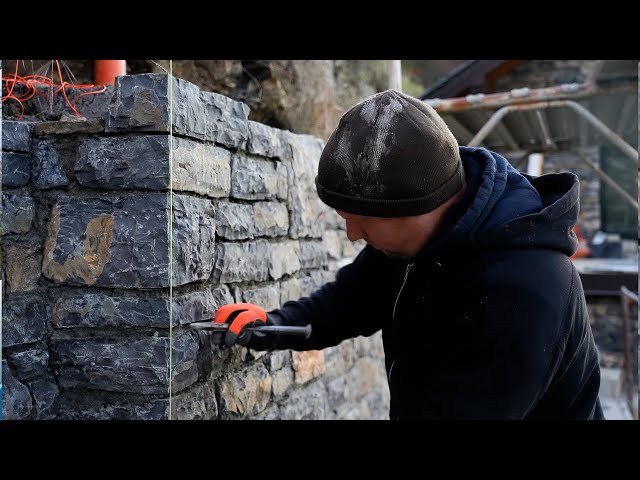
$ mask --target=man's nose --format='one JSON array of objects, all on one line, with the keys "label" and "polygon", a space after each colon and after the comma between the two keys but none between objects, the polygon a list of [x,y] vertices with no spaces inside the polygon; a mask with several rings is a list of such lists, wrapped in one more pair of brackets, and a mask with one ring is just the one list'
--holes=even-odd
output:
[{"label": "man's nose", "polygon": [[350,222],[346,220],[347,236],[350,241],[355,241],[364,238],[364,233],[362,229],[356,226]]}]

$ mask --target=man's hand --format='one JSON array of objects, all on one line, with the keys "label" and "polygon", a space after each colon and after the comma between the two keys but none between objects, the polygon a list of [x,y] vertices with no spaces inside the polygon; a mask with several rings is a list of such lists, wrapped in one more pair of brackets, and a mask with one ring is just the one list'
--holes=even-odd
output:
[{"label": "man's hand", "polygon": [[[253,326],[266,325],[267,321],[267,314],[263,309],[255,305],[248,303],[236,303],[224,305],[219,308],[214,319],[214,323],[226,323],[230,325],[224,336],[224,345],[231,346],[235,344],[246,345],[250,340],[253,332],[244,328],[248,326]],[[222,335],[214,335],[214,343],[221,344],[223,339]],[[257,331],[255,335],[260,335]]]}]

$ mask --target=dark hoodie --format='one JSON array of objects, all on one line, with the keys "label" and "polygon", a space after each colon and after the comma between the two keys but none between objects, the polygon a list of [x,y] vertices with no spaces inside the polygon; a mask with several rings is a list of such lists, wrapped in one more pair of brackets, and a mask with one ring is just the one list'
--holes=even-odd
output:
[{"label": "dark hoodie", "polygon": [[313,335],[306,342],[288,336],[253,338],[250,346],[258,349],[291,348],[298,350],[321,349],[359,335],[368,336],[382,329],[387,373],[391,396],[390,419],[600,419],[604,417],[598,398],[600,377],[598,356],[589,323],[580,277],[569,258],[578,246],[572,230],[579,211],[579,182],[571,172],[532,177],[517,172],[502,156],[482,148],[459,147],[468,185],[461,200],[448,212],[442,232],[410,261],[391,260],[368,244],[352,263],[339,270],[334,280],[307,297],[285,303],[282,308],[269,312],[268,323],[287,325],[312,325]]}]

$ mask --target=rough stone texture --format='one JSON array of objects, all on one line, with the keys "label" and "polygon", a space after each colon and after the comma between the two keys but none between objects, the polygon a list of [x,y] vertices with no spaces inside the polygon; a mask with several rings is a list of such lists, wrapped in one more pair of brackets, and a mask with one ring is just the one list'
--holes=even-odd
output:
[{"label": "rough stone texture", "polygon": [[217,257],[214,272],[214,277],[216,281],[222,283],[248,281],[266,281],[269,269],[270,247],[269,243],[264,240],[256,240],[247,242],[237,243],[221,242],[216,245],[217,249]]},{"label": "rough stone texture", "polygon": [[33,186],[38,189],[49,189],[57,187],[61,187],[69,185],[69,180],[60,163],[58,152],[53,143],[47,140],[36,141],[33,147],[33,160],[31,173]]},{"label": "rough stone texture", "polygon": [[59,413],[56,418],[66,420],[165,420],[169,418],[169,398],[151,398],[144,396],[132,394],[115,394],[93,390],[68,389],[61,393],[58,400],[59,406]]},{"label": "rough stone texture", "polygon": [[330,260],[338,260],[342,258],[343,244],[343,236],[346,237],[344,233],[339,231],[333,230],[328,230],[323,233],[323,237],[324,247]]},{"label": "rough stone texture", "polygon": [[53,419],[57,418],[58,408],[57,402],[59,395],[59,390],[55,382],[49,379],[38,379],[29,383],[29,388],[33,397],[33,406],[36,413],[36,418],[40,420]]},{"label": "rough stone texture", "polygon": [[231,190],[231,155],[229,151],[216,146],[208,145],[174,136],[172,187],[174,191],[189,191],[215,198],[228,197]]},{"label": "rough stone texture", "polygon": [[276,198],[281,201],[286,202],[288,199],[288,191],[289,189],[288,184],[289,180],[288,175],[288,169],[286,165],[280,162],[279,161],[276,165],[277,189],[276,194]]},{"label": "rough stone texture", "polygon": [[323,147],[322,141],[317,138],[307,135],[289,135],[293,151],[293,159],[287,163],[288,183],[288,197],[287,202],[291,213],[290,222],[289,236],[295,239],[305,237],[321,238],[323,229],[321,218],[323,211],[329,209],[318,198],[315,185],[315,178],[319,160]]},{"label": "rough stone texture", "polygon": [[58,135],[75,134],[82,133],[86,134],[102,132],[104,128],[100,121],[89,121],[81,117],[72,117],[66,116],[65,120],[36,123],[33,126],[33,136]]},{"label": "rough stone texture", "polygon": [[215,395],[215,391],[211,383],[202,383],[191,387],[177,395],[172,400],[172,405],[171,420],[208,420],[216,418],[218,414],[218,410]]},{"label": "rough stone texture", "polygon": [[253,204],[253,224],[255,227],[255,235],[260,236],[268,236],[272,237],[279,236],[286,236],[289,229],[289,213],[285,204],[276,202],[257,202]]},{"label": "rough stone texture", "polygon": [[[51,310],[51,323],[56,328],[91,327],[105,328],[110,327],[168,327],[169,323],[168,292],[162,292],[159,296],[146,298],[142,298],[134,296],[118,296],[90,293],[64,294],[56,299]],[[176,304],[181,297],[177,296],[175,300]]]},{"label": "rough stone texture", "polygon": [[241,154],[233,154],[231,160],[231,197],[239,199],[250,200],[270,200],[275,198],[278,192],[278,178],[275,163],[271,161]]},{"label": "rough stone texture", "polygon": [[280,351],[275,351],[269,356],[269,360],[268,364],[270,372],[273,373],[278,370],[291,365],[292,359],[290,350],[278,350]]},{"label": "rough stone texture", "polygon": [[220,408],[224,418],[244,417],[254,415],[265,409],[270,399],[271,394],[272,380],[265,367],[260,362],[232,375],[220,384]]},{"label": "rough stone texture", "polygon": [[256,415],[251,418],[253,420],[280,420],[280,411],[276,403],[262,412]]},{"label": "rough stone texture", "polygon": [[182,195],[173,195],[173,267],[173,286],[182,285],[193,281],[209,279],[213,270],[214,260],[215,226],[213,205],[211,201]]},{"label": "rough stone texture", "polygon": [[248,204],[242,204],[223,201],[216,202],[216,231],[217,235],[228,240],[240,240],[252,238],[255,234],[254,215],[254,208]]},{"label": "rough stone texture", "polygon": [[247,140],[248,134],[248,123],[249,107],[245,104],[219,94],[211,92],[201,92],[200,97],[204,107],[206,118],[206,139],[231,147],[239,148],[243,148]]},{"label": "rough stone texture", "polygon": [[[57,283],[73,285],[93,285],[106,287],[155,288],[168,286],[169,251],[167,230],[168,220],[168,196],[164,194],[146,194],[133,197],[117,197],[85,198],[61,197],[52,210],[48,236],[44,251],[43,274]],[[211,202],[205,200],[173,195],[173,225],[174,245],[173,283],[177,285],[209,277],[212,269],[214,233],[213,208]]]},{"label": "rough stone texture", "polygon": [[281,418],[293,420],[314,420],[326,418],[328,408],[326,391],[322,383],[317,381],[309,385],[303,390],[297,390],[287,398],[281,406]]},{"label": "rough stone texture", "polygon": [[[66,388],[79,387],[124,392],[135,392],[149,394],[168,394],[168,386],[169,338],[153,336],[139,339],[124,338],[120,339],[87,338],[77,339],[51,339],[51,363],[57,367],[59,386]],[[172,390],[176,393],[194,382],[197,378],[197,367],[195,362],[198,346],[197,338],[194,334],[174,335],[172,342],[173,377]]]},{"label": "rough stone texture", "polygon": [[295,382],[298,384],[302,384],[324,373],[325,369],[323,352],[318,350],[313,350],[309,351],[293,351],[292,356],[293,368],[295,372]]},{"label": "rough stone texture", "polygon": [[289,300],[296,300],[304,296],[307,296],[319,288],[325,281],[321,271],[314,271],[302,276],[296,277],[281,281],[280,288],[280,301],[282,305]]},{"label": "rough stone texture", "polygon": [[246,145],[246,149],[249,153],[266,157],[284,159],[288,159],[292,157],[291,147],[288,142],[288,136],[283,134],[282,130],[276,129],[254,121],[248,121],[248,137]]},{"label": "rough stone texture", "polygon": [[152,190],[168,189],[169,183],[169,141],[168,136],[161,135],[125,136],[91,138],[81,144],[74,170],[78,183],[85,187],[112,189],[134,189],[138,188]]},{"label": "rough stone texture", "polygon": [[168,237],[167,233],[168,199],[166,194],[146,194],[133,197],[113,197],[91,198],[60,197],[51,212],[48,237],[45,243],[43,267],[43,274],[58,284],[91,285],[109,287],[149,288],[168,286]]},{"label": "rough stone texture", "polygon": [[325,230],[325,234],[333,231],[334,230],[346,230],[346,223],[344,219],[338,215],[334,209],[327,208],[325,212],[323,212],[322,218]]},{"label": "rough stone texture", "polygon": [[41,348],[36,348],[14,353],[10,356],[11,362],[15,369],[17,375],[20,380],[25,380],[45,374],[47,371],[49,356],[48,351]]},{"label": "rough stone texture", "polygon": [[235,298],[237,303],[246,302],[258,305],[266,311],[269,311],[280,307],[280,295],[279,286],[277,285],[270,285],[254,288],[235,288]]},{"label": "rough stone texture", "polygon": [[[185,80],[174,78],[172,95],[173,101],[173,132],[211,141],[231,147],[244,147],[248,134],[247,122],[249,110],[248,106],[242,103],[212,92],[201,92],[197,86]],[[169,76],[165,74],[144,74],[126,76],[116,79],[115,95],[110,106],[106,131],[149,131],[168,132],[170,127],[169,123]]]},{"label": "rough stone texture", "polygon": [[30,196],[22,195],[16,195],[5,192],[2,192],[2,235],[9,234],[23,234],[28,232],[32,227],[35,213],[35,209],[33,200]]},{"label": "rough stone texture", "polygon": [[272,244],[271,245],[269,264],[269,274],[272,279],[276,280],[285,275],[291,275],[300,269],[300,262],[298,256],[299,246],[297,241],[286,241]]},{"label": "rough stone texture", "polygon": [[233,298],[230,292],[228,287],[223,284],[217,286],[212,289],[212,296],[215,304],[214,308],[216,309],[225,304],[233,302]]},{"label": "rough stone texture", "polygon": [[2,364],[2,416],[4,420],[19,420],[28,417],[32,410],[33,404],[28,388],[14,377],[9,368],[7,362],[3,359]]},{"label": "rough stone texture", "polygon": [[174,296],[172,312],[173,326],[208,320],[213,318],[217,309],[220,305],[216,303],[210,289],[203,291],[197,291],[185,294]]},{"label": "rough stone texture", "polygon": [[41,274],[42,252],[41,242],[25,241],[18,242],[4,242],[4,250],[3,254],[6,260],[6,289],[7,293],[23,293],[32,291],[36,288]]},{"label": "rough stone texture", "polygon": [[108,109],[109,115],[106,124],[106,131],[156,131],[167,132],[169,128],[168,76],[164,74],[145,74],[141,75],[130,75],[117,77],[115,83],[115,91]]},{"label": "rough stone texture", "polygon": [[[29,152],[30,148],[29,142],[30,140],[30,126],[27,122],[7,120],[3,118],[2,121],[1,137],[3,150],[10,150],[24,152]],[[3,155],[3,162],[4,160],[4,153]]]},{"label": "rough stone texture", "polygon": [[207,127],[208,117],[205,107],[200,97],[200,91],[198,87],[192,83],[181,79],[176,79],[174,76],[171,95],[173,100],[171,107],[173,115],[173,132],[188,135],[200,139],[204,139]]},{"label": "rough stone texture", "polygon": [[27,154],[8,152],[2,152],[2,182],[3,187],[22,187],[27,185],[30,179],[31,163],[31,156]]},{"label": "rough stone texture", "polygon": [[272,374],[272,389],[274,398],[277,399],[282,398],[289,390],[293,386],[294,382],[294,375],[291,369],[287,368],[279,370]]},{"label": "rough stone texture", "polygon": [[36,298],[23,297],[9,300],[3,300],[2,305],[2,346],[6,347],[28,343],[32,343],[44,339],[46,331],[47,319],[47,313],[46,306],[42,300]]},{"label": "rough stone texture", "polygon": [[325,245],[322,241],[301,241],[299,243],[299,259],[301,268],[320,268],[327,263],[327,253]]}]

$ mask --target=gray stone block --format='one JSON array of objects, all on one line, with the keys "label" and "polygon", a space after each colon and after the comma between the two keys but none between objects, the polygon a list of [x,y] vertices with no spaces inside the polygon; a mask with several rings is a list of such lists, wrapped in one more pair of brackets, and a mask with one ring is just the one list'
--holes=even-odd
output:
[{"label": "gray stone block", "polygon": [[25,380],[43,375],[47,372],[49,356],[48,351],[41,348],[35,348],[19,352],[17,352],[10,355],[11,362],[15,369],[17,375],[20,380]]},{"label": "gray stone block", "polygon": [[279,161],[276,165],[276,171],[277,185],[276,198],[283,202],[287,202],[288,198],[288,184],[289,178],[288,167],[284,164]]},{"label": "gray stone block", "polygon": [[2,418],[5,420],[18,420],[23,419],[29,416],[33,408],[33,404],[31,396],[27,387],[15,378],[9,368],[6,360],[2,360]]},{"label": "gray stone block", "polygon": [[289,390],[292,386],[294,382],[294,375],[292,370],[288,368],[276,371],[272,375],[272,387],[273,395],[275,399],[279,399],[283,397]]},{"label": "gray stone block", "polygon": [[218,414],[218,410],[213,385],[209,382],[197,384],[173,397],[172,402],[172,413],[171,420],[206,420],[215,419]]},{"label": "gray stone block", "polygon": [[281,418],[285,420],[318,420],[325,419],[328,411],[326,390],[320,381],[316,381],[305,388],[297,390],[291,394],[287,400],[285,400],[281,406]]},{"label": "gray stone block", "polygon": [[[35,123],[33,126],[33,137],[49,135],[62,135],[98,133],[104,131],[103,125],[106,120],[106,115],[98,120],[89,121],[83,120],[79,117],[66,117],[74,120],[64,120],[48,121]],[[107,110],[105,107],[105,115]]]},{"label": "gray stone block", "polygon": [[272,279],[276,280],[285,275],[291,275],[300,269],[300,264],[298,255],[299,251],[299,246],[297,241],[289,241],[274,243],[270,245],[269,274]]},{"label": "gray stone block", "polygon": [[91,293],[64,294],[56,299],[51,308],[51,324],[56,328],[91,327],[103,328],[116,327],[145,327],[168,328],[169,322],[169,300],[168,292],[162,292],[158,297],[137,297],[120,295],[116,296],[104,294]]},{"label": "gray stone block", "polygon": [[318,238],[322,237],[323,225],[322,220],[324,210],[328,209],[318,198],[315,185],[315,178],[317,171],[319,159],[324,145],[320,139],[307,135],[299,135],[289,134],[294,159],[286,162],[288,177],[288,197],[287,202],[290,212],[290,223],[289,236],[294,239],[306,237]]},{"label": "gray stone block", "polygon": [[22,153],[2,152],[2,187],[21,187],[25,186],[29,183],[31,167],[31,155]]},{"label": "gray stone block", "polygon": [[24,195],[16,195],[5,192],[2,192],[2,235],[11,234],[22,234],[26,233],[32,228],[35,212],[34,201],[30,196]]},{"label": "gray stone block", "polygon": [[324,247],[327,252],[329,259],[334,260],[339,260],[343,258],[342,251],[342,246],[344,239],[344,232],[336,230],[324,230],[323,237]]},{"label": "gray stone block", "polygon": [[278,192],[278,177],[275,164],[273,161],[266,160],[241,154],[233,154],[231,160],[231,197],[239,199],[250,200],[268,200],[275,199]]},{"label": "gray stone block", "polygon": [[217,243],[217,255],[214,273],[214,280],[219,283],[250,281],[265,281],[268,277],[270,258],[269,243],[265,240],[258,240],[254,241],[244,242],[239,243],[221,242]]},{"label": "gray stone block", "polygon": [[40,379],[30,382],[29,385],[33,399],[33,406],[36,413],[36,418],[40,420],[53,419],[57,419],[58,408],[57,401],[59,397],[59,390],[55,382],[48,378],[46,379]]},{"label": "gray stone block", "polygon": [[45,243],[43,267],[43,274],[58,284],[81,285],[92,285],[104,287],[153,288],[168,286],[168,267],[169,259],[168,236],[168,195],[159,193],[127,197],[78,198],[74,197],[60,197],[52,210],[48,237]]},{"label": "gray stone block", "polygon": [[106,124],[106,131],[150,131],[169,132],[168,74],[152,73],[151,74],[129,75],[117,77],[115,83],[115,91],[108,109],[109,115]]},{"label": "gray stone block", "polygon": [[278,405],[275,404],[270,407],[256,415],[250,417],[251,420],[276,420],[280,419],[280,411]]},{"label": "gray stone block", "polygon": [[255,234],[254,211],[252,205],[235,203],[223,201],[218,201],[216,204],[216,233],[221,237],[230,240],[240,240],[252,238]]},{"label": "gray stone block", "polygon": [[266,311],[268,311],[279,308],[280,304],[279,305],[280,297],[279,286],[277,285],[267,285],[259,287],[253,287],[235,288],[239,293],[235,296],[240,298],[242,302],[251,303],[259,306]]},{"label": "gray stone block", "polygon": [[231,190],[231,156],[230,152],[222,148],[177,137],[174,137],[173,160],[173,190],[194,192],[214,198],[228,197]]},{"label": "gray stone block", "polygon": [[265,367],[261,363],[257,363],[239,372],[235,372],[223,381],[219,383],[220,402],[219,407],[224,418],[245,417],[255,415],[265,409],[269,402],[271,395],[272,378],[269,375]]},{"label": "gray stone block", "polygon": [[30,126],[28,123],[20,121],[14,121],[2,119],[2,150],[9,150],[25,152],[30,152],[30,147],[29,143],[30,137]]},{"label": "gray stone block", "polygon": [[200,139],[205,139],[208,124],[211,120],[207,115],[208,111],[205,107],[200,95],[200,89],[194,84],[185,80],[173,77],[172,103],[173,121],[172,129],[174,133],[182,134]]},{"label": "gray stone block", "polygon": [[327,207],[325,212],[324,212],[322,217],[324,229],[327,230],[346,230],[346,222],[335,210]]},{"label": "gray stone block", "polygon": [[[168,337],[155,336],[139,339],[123,338],[119,339],[97,338],[67,339],[51,339],[51,362],[57,369],[59,386],[66,388],[80,387],[118,392],[134,392],[148,394],[169,394],[169,355],[170,341]],[[190,332],[182,334],[174,334],[171,344],[172,348],[173,373],[172,391],[176,393],[197,381],[197,367],[195,362],[198,348],[197,336]]]},{"label": "gray stone block", "polygon": [[206,131],[205,135],[207,140],[222,144],[230,147],[239,148],[244,148],[248,135],[248,123],[249,107],[245,104],[219,94],[211,92],[200,92],[200,98],[204,108],[206,119]]},{"label": "gray stone block", "polygon": [[253,205],[253,215],[255,230],[255,235],[260,236],[268,236],[272,237],[279,236],[286,236],[289,229],[289,213],[285,204],[276,202],[255,202]]},{"label": "gray stone block", "polygon": [[4,250],[3,255],[6,262],[6,293],[24,293],[32,291],[37,287],[38,281],[41,275],[42,253],[42,247],[39,241],[26,240],[18,238],[10,243],[8,240],[4,242]]},{"label": "gray stone block", "polygon": [[269,371],[273,374],[276,371],[282,368],[289,367],[292,361],[291,356],[291,350],[279,350],[271,353],[268,360]]},{"label": "gray stone block", "polygon": [[177,286],[200,280],[208,280],[213,270],[215,253],[214,249],[215,239],[215,216],[212,201],[183,195],[173,195],[173,279],[173,285]]},{"label": "gray stone block", "polygon": [[23,344],[36,342],[44,339],[46,331],[47,319],[47,311],[45,305],[36,299],[32,298],[22,297],[18,299],[5,300],[2,304],[2,346],[6,347]]},{"label": "gray stone block", "polygon": [[246,149],[249,153],[266,157],[284,159],[290,159],[292,156],[291,147],[288,141],[288,135],[283,135],[283,131],[254,121],[248,121],[248,136],[246,145]]},{"label": "gray stone block", "polygon": [[305,296],[309,296],[313,292],[318,289],[325,283],[322,271],[313,271],[303,275],[281,281],[280,288],[280,301],[282,306],[287,300],[297,300]]},{"label": "gray stone block", "polygon": [[211,290],[203,290],[174,296],[172,313],[172,317],[174,326],[209,320],[213,319],[218,306],[212,294]]},{"label": "gray stone block", "polygon": [[230,303],[233,303],[233,299],[230,292],[228,287],[223,284],[216,286],[212,289],[212,294],[214,301],[215,306],[214,307],[216,310],[223,305]]},{"label": "gray stone block", "polygon": [[322,241],[314,240],[301,240],[299,243],[299,259],[301,268],[321,268],[327,263],[328,257],[328,253],[324,244]]},{"label": "gray stone block", "polygon": [[158,190],[169,189],[169,149],[168,136],[162,135],[144,135],[142,136],[93,137],[82,143],[79,148],[79,156],[75,164],[75,174],[78,181],[82,186],[94,188],[117,189],[137,189]]},{"label": "gray stone block", "polygon": [[33,144],[32,182],[33,186],[38,189],[48,189],[70,185],[69,179],[66,174],[61,165],[58,153],[53,143],[47,140],[39,140]]},{"label": "gray stone block", "polygon": [[79,389],[71,389],[62,393],[59,398],[59,410],[58,419],[67,420],[167,420],[169,416],[169,398],[148,398],[144,395],[134,399],[132,394],[111,394],[120,396],[120,398],[105,398],[104,392]]}]

